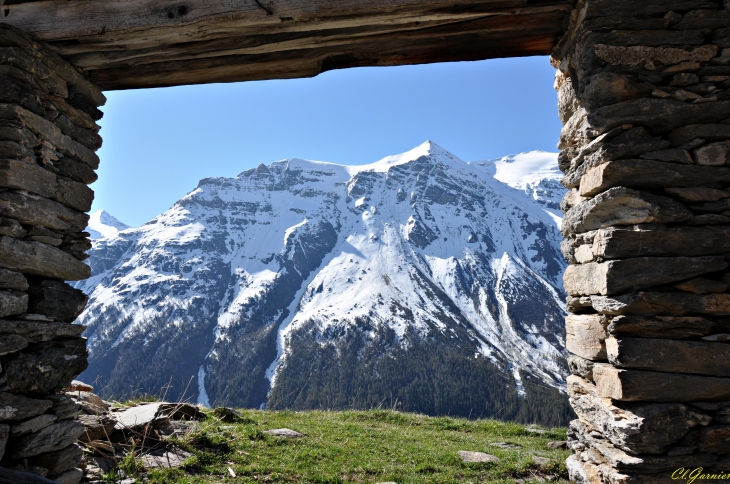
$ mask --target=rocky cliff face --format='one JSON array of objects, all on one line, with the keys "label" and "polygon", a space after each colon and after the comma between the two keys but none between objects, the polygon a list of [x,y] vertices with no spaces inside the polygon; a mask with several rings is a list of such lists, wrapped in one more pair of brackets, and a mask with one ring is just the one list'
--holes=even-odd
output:
[{"label": "rocky cliff face", "polygon": [[[90,260],[94,277],[78,285],[90,294],[90,302],[78,322],[88,325],[90,365],[82,377],[89,381],[100,378],[108,393],[157,392],[164,386],[176,396],[187,393],[202,403],[274,408],[360,408],[380,405],[425,413],[488,416],[566,424],[564,343],[562,277],[565,264],[559,250],[560,236],[556,222],[557,202],[564,192],[553,186],[558,176],[555,154],[530,153],[488,162],[465,163],[429,141],[407,153],[358,167],[292,159],[249,170],[234,178],[207,178],[168,211],[138,229],[129,229],[96,241]],[[499,181],[500,174],[523,171],[517,180]]]}]

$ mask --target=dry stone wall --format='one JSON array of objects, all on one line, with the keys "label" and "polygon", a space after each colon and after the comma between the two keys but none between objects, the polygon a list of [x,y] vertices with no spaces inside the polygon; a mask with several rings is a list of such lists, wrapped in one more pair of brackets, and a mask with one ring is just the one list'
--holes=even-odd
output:
[{"label": "dry stone wall", "polygon": [[53,52],[16,29],[0,23],[0,467],[39,474],[65,484],[79,482],[82,472],[76,468],[82,453],[77,441],[84,431],[84,424],[74,420],[78,414],[78,405],[61,391],[87,366],[86,341],[80,336],[85,327],[71,324],[85,306],[88,297],[63,281],[84,279],[90,276],[90,269],[83,261],[91,244],[85,229],[94,192],[86,186],[95,180],[99,159],[95,153],[101,143],[96,122],[103,115],[97,108],[106,101],[100,90],[86,80],[83,75]]},{"label": "dry stone wall", "polygon": [[569,443],[574,455],[566,462],[574,482],[619,484],[677,482],[699,467],[724,482],[730,479],[730,150],[730,2],[703,0],[579,0],[565,35],[553,52],[562,129],[559,145],[563,183],[570,191],[563,200],[563,252],[570,264],[563,279],[568,296],[567,347],[570,352],[569,396],[578,418],[570,424]]}]

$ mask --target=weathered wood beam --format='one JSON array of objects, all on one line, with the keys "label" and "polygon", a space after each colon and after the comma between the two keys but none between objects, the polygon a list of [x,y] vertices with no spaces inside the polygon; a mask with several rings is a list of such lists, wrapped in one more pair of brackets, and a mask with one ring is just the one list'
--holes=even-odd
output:
[{"label": "weathered wood beam", "polygon": [[203,40],[216,36],[226,36],[234,29],[264,27],[268,30],[290,24],[300,30],[316,29],[323,24],[331,24],[335,27],[355,27],[365,24],[372,18],[382,17],[386,20],[399,17],[426,20],[442,18],[472,18],[476,15],[507,9],[556,5],[565,9],[574,2],[567,0],[458,0],[235,0],[117,0],[113,2],[90,0],[46,0],[7,5],[8,14],[3,20],[47,42],[66,40],[96,43],[106,41],[115,43],[124,38],[164,39],[164,43]]},{"label": "weathered wood beam", "polygon": [[[470,33],[514,36],[517,41],[520,34],[529,35],[545,31],[551,38],[561,31],[554,26],[559,24],[564,12],[558,11],[515,13],[509,16],[495,15],[484,18],[460,19],[440,19],[428,20],[408,18],[405,22],[387,22],[335,28],[330,25],[326,28],[314,30],[283,30],[255,32],[248,29],[244,32],[233,32],[227,36],[209,40],[191,41],[153,46],[128,45],[122,50],[118,45],[104,50],[92,51],[85,45],[70,45],[63,49],[64,55],[78,67],[89,69],[156,63],[163,59],[168,62],[208,57],[222,57],[228,55],[244,55],[271,54],[302,49],[357,46],[365,41],[380,41],[384,39],[408,39],[412,41],[424,39],[440,42],[446,37],[465,35]],[[546,30],[546,24],[553,27]]]},{"label": "weathered wood beam", "polygon": [[32,34],[89,75],[91,80],[106,90],[276,78],[311,77],[329,69],[360,66],[383,66],[548,54],[563,30],[564,19],[575,0],[179,0],[175,1],[123,0],[108,2],[89,0],[58,0],[16,1],[5,4],[0,20]]},{"label": "weathered wood beam", "polygon": [[511,36],[467,32],[462,35],[442,36],[437,39],[404,37],[369,38],[347,44],[291,50],[270,54],[251,54],[205,57],[190,60],[168,61],[140,65],[88,70],[91,80],[106,89],[139,88],[191,84],[284,78],[311,77],[328,70],[350,67],[375,66],[389,66],[437,62],[476,60],[493,57],[507,57],[544,54],[552,47],[556,33],[552,32],[542,32],[522,37],[517,45]]}]

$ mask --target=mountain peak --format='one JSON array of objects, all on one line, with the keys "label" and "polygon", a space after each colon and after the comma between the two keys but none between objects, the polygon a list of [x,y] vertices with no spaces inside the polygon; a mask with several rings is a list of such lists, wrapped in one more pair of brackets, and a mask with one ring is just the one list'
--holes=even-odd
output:
[{"label": "mountain peak", "polygon": [[107,212],[103,210],[98,210],[90,215],[87,230],[90,234],[90,238],[93,240],[112,237],[122,230],[130,228],[129,226],[123,223]]},{"label": "mountain peak", "polygon": [[447,165],[459,168],[465,167],[466,163],[453,154],[438,145],[432,141],[428,140],[418,146],[406,152],[396,155],[389,156],[371,164],[354,167],[357,171],[377,171],[381,172],[388,171],[391,167],[408,163],[425,156],[443,163]]}]

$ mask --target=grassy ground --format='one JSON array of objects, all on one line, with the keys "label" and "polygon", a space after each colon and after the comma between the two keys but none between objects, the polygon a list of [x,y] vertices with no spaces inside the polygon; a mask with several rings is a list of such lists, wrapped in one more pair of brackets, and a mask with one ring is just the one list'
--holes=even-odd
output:
[{"label": "grassy ground", "polygon": [[[242,411],[242,419],[235,423],[224,423],[212,417],[199,423],[198,429],[177,441],[177,445],[194,454],[182,468],[151,471],[145,475],[145,481],[159,484],[253,482],[280,483],[361,483],[394,482],[399,484],[414,483],[490,483],[538,482],[546,477],[554,482],[568,482],[564,463],[569,452],[547,448],[548,441],[565,440],[565,429],[548,429],[542,434],[531,433],[522,425],[486,420],[469,421],[465,419],[431,417],[390,411],[298,412]],[[497,463],[464,464],[458,454],[459,450],[480,451],[495,455],[501,460]],[[303,433],[306,437],[287,439],[264,434],[265,429],[288,428]],[[541,467],[534,463],[534,456],[549,458],[550,463]],[[504,442],[520,446],[506,449],[492,444]]]}]

